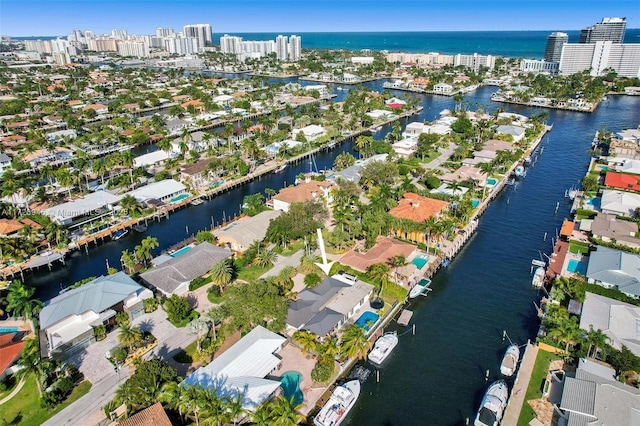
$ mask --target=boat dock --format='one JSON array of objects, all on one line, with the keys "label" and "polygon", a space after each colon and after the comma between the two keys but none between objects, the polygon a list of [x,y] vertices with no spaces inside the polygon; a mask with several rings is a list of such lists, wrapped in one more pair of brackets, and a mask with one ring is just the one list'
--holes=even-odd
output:
[{"label": "boat dock", "polygon": [[402,326],[407,326],[409,323],[413,315],[413,311],[406,309],[404,309],[397,320],[397,323]]}]

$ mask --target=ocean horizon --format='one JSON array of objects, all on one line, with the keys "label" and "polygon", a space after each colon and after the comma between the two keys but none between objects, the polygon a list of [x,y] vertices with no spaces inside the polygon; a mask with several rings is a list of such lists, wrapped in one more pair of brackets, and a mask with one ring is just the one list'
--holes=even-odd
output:
[{"label": "ocean horizon", "polygon": [[[302,49],[334,49],[388,51],[415,53],[437,52],[444,54],[477,54],[517,58],[542,59],[547,38],[552,31],[566,32],[569,36],[569,43],[578,43],[580,30],[522,30],[520,31],[423,31],[347,32],[253,32],[231,33],[213,33],[214,44],[219,44],[220,37],[226,34],[241,37],[245,40],[274,40],[279,34],[288,35],[295,34],[301,37]],[[640,28],[626,29],[624,43],[640,43]],[[12,37],[17,40],[54,39],[58,36],[31,36],[29,37]]]}]

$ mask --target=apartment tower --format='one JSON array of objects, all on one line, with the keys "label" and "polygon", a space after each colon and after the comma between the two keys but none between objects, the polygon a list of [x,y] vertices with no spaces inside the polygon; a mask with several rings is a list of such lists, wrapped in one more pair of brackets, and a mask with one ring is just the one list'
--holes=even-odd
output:
[{"label": "apartment tower", "polygon": [[561,32],[554,32],[548,36],[545,50],[544,55],[544,60],[547,62],[560,62],[562,54],[562,49],[564,44],[568,43],[568,34]]}]

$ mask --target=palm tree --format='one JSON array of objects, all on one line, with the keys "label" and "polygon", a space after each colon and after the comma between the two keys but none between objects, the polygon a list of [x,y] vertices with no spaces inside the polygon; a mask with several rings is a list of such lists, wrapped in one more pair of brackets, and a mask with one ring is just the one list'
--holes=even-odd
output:
[{"label": "palm tree", "polygon": [[602,349],[601,350],[600,352],[602,356],[602,360],[605,361],[606,357],[606,351],[602,350],[606,347],[608,338],[600,329],[596,330],[593,329],[593,326],[590,326],[590,330],[588,331],[586,337],[586,341],[590,344],[587,353],[587,357],[594,357],[598,353],[598,349]]},{"label": "palm tree", "polygon": [[283,395],[279,395],[267,403],[265,408],[269,413],[268,420],[269,418],[269,424],[275,426],[294,426],[305,420],[305,416],[299,413],[303,406],[302,403],[296,405],[294,402],[294,396],[287,398]]},{"label": "palm tree", "polygon": [[293,335],[293,340],[299,345],[300,345],[305,354],[309,354],[311,351],[315,351],[317,347],[317,336],[313,333],[306,330],[298,330]]},{"label": "palm tree", "polygon": [[137,327],[133,327],[129,325],[122,325],[118,334],[117,339],[119,342],[124,344],[131,349],[131,346],[141,339],[142,335],[141,330]]},{"label": "palm tree", "polygon": [[14,280],[8,287],[8,293],[6,297],[6,311],[10,313],[10,315],[20,317],[25,319],[31,319],[39,312],[43,305],[43,303],[36,299],[32,299],[32,297],[35,292],[35,288],[28,288],[24,286],[22,282],[18,280]]},{"label": "palm tree", "polygon": [[431,242],[431,237],[433,233],[437,230],[439,226],[438,221],[435,217],[431,216],[424,221],[424,227],[427,234],[427,253],[429,253],[429,250]]},{"label": "palm tree", "polygon": [[126,272],[130,274],[134,269],[137,263],[136,261],[133,253],[129,252],[129,250],[124,250],[123,252],[122,250],[121,260],[123,267],[128,271]]},{"label": "palm tree", "polygon": [[341,352],[345,355],[350,358],[366,359],[367,352],[372,346],[371,342],[367,339],[366,334],[364,329],[354,324],[350,324],[348,328],[344,332],[342,336]]},{"label": "palm tree", "polygon": [[367,274],[371,279],[374,283],[379,284],[379,295],[389,282],[389,274],[390,270],[389,266],[383,263],[379,263],[371,265],[367,268]]},{"label": "palm tree", "polygon": [[331,337],[325,339],[323,343],[320,345],[319,350],[323,356],[338,357],[341,353],[341,349],[338,343],[338,339],[335,337]]},{"label": "palm tree", "polygon": [[232,261],[230,258],[228,258],[214,264],[210,271],[210,275],[213,284],[218,286],[222,291],[226,285],[230,283],[233,278],[234,274],[234,269]]},{"label": "palm tree", "polygon": [[233,425],[237,425],[238,420],[242,418],[246,411],[242,404],[244,396],[242,393],[238,393],[234,396],[227,396],[224,401],[226,408],[227,413],[229,418],[232,419]]},{"label": "palm tree", "polygon": [[394,268],[394,275],[396,282],[398,281],[397,276],[397,272],[398,268],[403,266],[407,264],[407,263],[406,259],[404,255],[399,254],[399,255],[394,256],[388,260],[388,264],[392,267]]},{"label": "palm tree", "polygon": [[576,317],[572,317],[567,321],[562,322],[549,331],[548,335],[553,338],[557,340],[561,343],[565,343],[565,356],[569,357],[569,346],[578,335],[579,333],[579,326]]},{"label": "palm tree", "polygon": [[255,265],[263,268],[273,265],[275,261],[277,256],[276,252],[270,249],[264,249],[259,251],[253,261]]},{"label": "palm tree", "polygon": [[21,237],[28,241],[32,244],[36,242],[39,238],[39,234],[38,230],[33,227],[29,225],[24,225],[20,230],[18,233],[20,237]]},{"label": "palm tree", "polygon": [[145,259],[145,263],[152,258],[151,254],[151,250],[157,248],[159,245],[157,238],[152,237],[148,236],[142,240],[140,245],[141,249],[141,254],[142,254],[141,258]]}]

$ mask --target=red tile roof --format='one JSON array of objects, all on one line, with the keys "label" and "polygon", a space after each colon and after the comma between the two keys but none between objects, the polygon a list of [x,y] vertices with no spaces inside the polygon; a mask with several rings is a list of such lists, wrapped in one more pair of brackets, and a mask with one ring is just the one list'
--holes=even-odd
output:
[{"label": "red tile roof", "polygon": [[385,263],[394,256],[401,255],[408,257],[417,247],[385,236],[378,236],[375,245],[365,253],[353,251],[349,251],[340,259],[340,263],[344,264],[360,271],[365,271],[371,265],[379,263]]},{"label": "red tile roof", "polygon": [[[0,374],[5,372],[5,370],[11,366],[18,358],[21,351],[24,346],[24,341],[12,342],[0,346]],[[15,333],[11,334],[12,337]]]},{"label": "red tile roof", "polygon": [[627,174],[612,172],[607,172],[605,178],[605,185],[611,187],[628,190],[640,191],[640,176],[631,174]]},{"label": "red tile roof", "polygon": [[297,202],[302,202],[311,201],[319,197],[325,195],[321,188],[330,188],[333,184],[327,181],[316,181],[312,180],[310,181],[301,183],[296,186],[288,187],[283,189],[276,195],[272,198],[291,204]]},{"label": "red tile roof", "polygon": [[157,403],[149,407],[118,423],[119,425],[124,426],[172,426],[172,425],[161,404]]},{"label": "red tile roof", "polygon": [[389,211],[392,216],[401,219],[405,219],[420,223],[431,217],[435,217],[442,213],[449,205],[449,202],[424,197],[414,193],[406,192],[398,205]]},{"label": "red tile roof", "polygon": [[562,225],[560,233],[561,236],[565,236],[569,237],[573,234],[574,226],[574,222],[570,221],[567,219],[565,219]]}]

